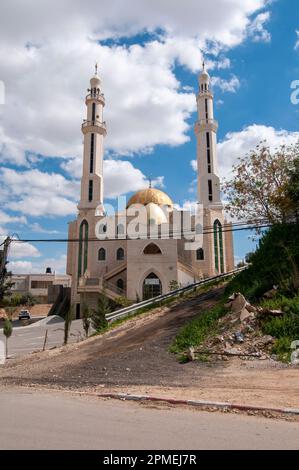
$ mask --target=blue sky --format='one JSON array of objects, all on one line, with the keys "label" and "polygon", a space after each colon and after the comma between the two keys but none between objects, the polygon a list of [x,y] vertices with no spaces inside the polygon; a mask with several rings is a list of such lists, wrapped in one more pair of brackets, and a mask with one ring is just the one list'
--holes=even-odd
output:
[{"label": "blue sky", "polygon": [[[75,217],[79,191],[80,166],[82,159],[81,121],[85,117],[84,98],[94,63],[98,59],[106,100],[105,117],[108,127],[105,158],[105,194],[107,202],[115,203],[117,194],[129,194],[147,185],[146,178],[150,175],[163,190],[179,205],[196,200],[195,172],[191,164],[196,157],[193,125],[196,119],[195,96],[203,52],[214,84],[215,116],[219,123],[218,152],[221,176],[228,176],[233,163],[265,137],[273,147],[283,142],[294,142],[298,137],[299,107],[290,102],[291,82],[299,78],[297,35],[299,6],[295,0],[247,0],[243,2],[229,2],[225,0],[211,0],[203,12],[206,2],[189,0],[170,8],[174,4],[166,0],[149,2],[130,0],[133,8],[122,10],[121,1],[105,2],[105,15],[94,0],[85,3],[91,8],[84,8],[80,2],[73,2],[72,14],[64,15],[68,10],[67,0],[62,7],[57,1],[47,15],[30,1],[13,0],[8,7],[0,6],[0,59],[0,77],[5,87],[5,103],[0,104],[0,146],[2,179],[1,184],[0,232],[2,236],[16,232],[22,238],[59,238],[67,236],[67,223]],[[55,243],[31,244],[14,246],[11,253],[11,267],[15,272],[44,271],[45,266],[50,265],[60,272],[64,272],[66,245]],[[241,259],[254,246],[246,232],[234,232],[236,260]],[[21,24],[14,14],[16,8],[24,9]],[[11,27],[18,31],[17,35],[11,35]],[[37,21],[32,25],[33,9]]]}]

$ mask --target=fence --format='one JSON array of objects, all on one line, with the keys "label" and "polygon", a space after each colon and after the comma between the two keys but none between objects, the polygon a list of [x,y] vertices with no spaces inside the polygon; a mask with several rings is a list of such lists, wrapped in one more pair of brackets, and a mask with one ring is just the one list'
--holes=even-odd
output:
[{"label": "fence", "polygon": [[181,288],[176,289],[165,294],[160,295],[156,297],[134,304],[128,307],[123,308],[106,315],[107,322],[111,322],[123,317],[134,313],[143,308],[160,303],[162,301],[192,290],[198,287],[208,284],[209,282],[224,279],[240,272],[247,268],[246,266],[234,270],[227,273],[216,275],[186,286]]}]

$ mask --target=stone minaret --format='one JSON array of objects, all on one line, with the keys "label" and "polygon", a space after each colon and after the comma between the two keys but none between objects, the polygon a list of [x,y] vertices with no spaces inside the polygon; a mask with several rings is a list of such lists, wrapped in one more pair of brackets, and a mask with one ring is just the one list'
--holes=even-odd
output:
[{"label": "stone minaret", "polygon": [[97,73],[97,66],[96,64],[95,74],[90,81],[90,87],[85,101],[87,109],[87,118],[83,121],[82,128],[82,132],[84,136],[83,171],[81,182],[81,196],[78,208],[79,210],[94,209],[98,208],[98,215],[102,215],[103,209],[103,168],[104,138],[106,134],[106,125],[103,119],[103,108],[105,104],[105,100],[101,88],[101,81]]},{"label": "stone minaret", "polygon": [[204,230],[202,251],[197,259],[197,261],[204,276],[210,276],[218,273],[222,273],[233,269],[234,264],[233,255],[233,242],[232,238],[231,225],[226,222],[220,195],[220,181],[218,172],[217,157],[217,136],[218,122],[214,119],[213,98],[213,94],[211,89],[210,78],[203,64],[203,69],[199,76],[199,90],[197,97],[198,120],[195,125],[195,133],[197,140],[198,191],[198,201],[203,207],[203,222]]},{"label": "stone minaret", "polygon": [[210,84],[210,78],[203,64],[203,70],[199,77],[199,91],[197,97],[198,120],[195,126],[195,132],[197,139],[197,155],[198,177],[198,201],[206,208],[208,207],[218,209],[222,209],[222,205],[220,197],[220,184],[217,165],[217,135],[218,123],[214,118],[213,99],[213,95]]}]

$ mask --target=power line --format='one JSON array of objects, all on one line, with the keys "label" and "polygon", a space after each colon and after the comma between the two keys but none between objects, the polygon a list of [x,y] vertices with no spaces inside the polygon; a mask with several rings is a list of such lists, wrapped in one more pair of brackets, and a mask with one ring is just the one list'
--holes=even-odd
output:
[{"label": "power line", "polygon": [[[137,238],[130,238],[127,236],[123,236],[104,238],[88,238],[88,242],[114,241],[129,240],[154,239],[158,240],[169,239],[180,239],[174,237],[179,235],[183,237],[190,235],[194,235],[197,233],[194,231],[182,231],[171,231],[167,234],[160,234],[143,233],[139,233]],[[20,239],[11,239],[11,242],[22,243],[60,243],[77,242],[82,241],[78,238],[36,239]],[[227,228],[222,229],[222,233],[230,232],[234,232],[247,230],[264,229],[268,228],[274,225],[273,223],[264,224],[252,225],[246,224],[245,226],[237,227],[229,227],[229,224],[226,224]],[[200,235],[204,235],[213,234],[215,230],[206,231],[204,230]],[[293,223],[288,223],[288,225],[295,224]],[[185,238],[187,241],[189,240]]]}]

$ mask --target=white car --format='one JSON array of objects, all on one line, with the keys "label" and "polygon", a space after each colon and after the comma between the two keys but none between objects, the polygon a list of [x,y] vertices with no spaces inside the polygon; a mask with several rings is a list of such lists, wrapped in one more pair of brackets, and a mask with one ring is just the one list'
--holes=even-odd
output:
[{"label": "white car", "polygon": [[29,319],[28,320],[32,317],[30,317],[30,312],[27,310],[21,310],[19,314],[19,320]]}]

